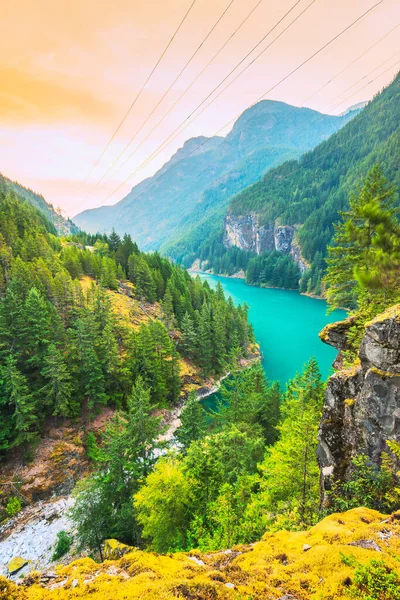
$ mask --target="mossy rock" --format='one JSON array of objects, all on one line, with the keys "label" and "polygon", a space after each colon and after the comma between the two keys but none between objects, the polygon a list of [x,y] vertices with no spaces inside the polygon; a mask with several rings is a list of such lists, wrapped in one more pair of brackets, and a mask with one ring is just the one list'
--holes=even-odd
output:
[{"label": "mossy rock", "polygon": [[8,564],[8,571],[10,575],[12,575],[16,573],[32,561],[30,561],[21,557],[14,557]]},{"label": "mossy rock", "polygon": [[120,558],[126,554],[134,550],[134,548],[128,545],[121,543],[117,540],[113,539],[107,539],[104,543],[104,551],[103,549],[104,558],[108,560],[116,560]]}]

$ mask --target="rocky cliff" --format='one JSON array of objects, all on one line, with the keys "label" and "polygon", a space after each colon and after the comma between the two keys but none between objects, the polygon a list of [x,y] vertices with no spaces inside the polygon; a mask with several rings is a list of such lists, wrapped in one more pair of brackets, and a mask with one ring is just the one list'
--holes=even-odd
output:
[{"label": "rocky cliff", "polygon": [[264,225],[259,225],[258,219],[258,215],[255,213],[239,216],[233,216],[228,213],[225,218],[225,226],[224,245],[228,248],[235,246],[244,250],[258,254],[265,252],[270,252],[276,250],[291,255],[302,273],[308,268],[308,264],[302,256],[300,246],[297,240],[297,226],[279,225],[276,223],[268,223]]},{"label": "rocky cliff", "polygon": [[[320,462],[322,490],[326,492],[335,480],[345,480],[351,474],[351,460],[355,455],[363,453],[369,456],[371,460],[378,464],[382,453],[386,448],[386,440],[400,441],[400,305],[396,305],[366,324],[359,352],[359,360],[355,366],[336,372],[329,380],[327,387],[323,415],[320,426],[318,456]],[[328,326],[322,331],[320,336],[323,341],[341,351],[346,349],[346,335],[353,322],[351,318],[345,321]]]}]

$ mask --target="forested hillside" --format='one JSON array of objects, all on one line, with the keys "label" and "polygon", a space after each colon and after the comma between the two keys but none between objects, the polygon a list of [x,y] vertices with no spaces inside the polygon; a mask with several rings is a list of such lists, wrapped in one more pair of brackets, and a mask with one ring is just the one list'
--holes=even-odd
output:
[{"label": "forested hillside", "polygon": [[[256,212],[260,226],[270,223],[299,226],[297,237],[303,258],[312,266],[302,277],[301,290],[321,292],[320,283],[326,268],[325,259],[328,245],[332,239],[335,224],[340,218],[340,212],[348,206],[349,197],[356,191],[362,180],[374,164],[379,163],[388,179],[396,184],[400,183],[399,171],[400,139],[398,106],[400,98],[400,74],[394,81],[368,104],[353,120],[323,143],[297,161],[290,161],[266,174],[261,181],[249,187],[234,198],[229,205],[228,214],[234,217]],[[222,229],[207,236],[214,226],[208,223],[196,232],[182,243],[182,249],[178,257],[187,266],[196,258],[209,261],[209,265],[218,269],[222,263],[227,273],[237,268],[238,253],[234,250],[227,250],[223,244],[224,233]],[[241,269],[251,257],[241,257]]]},{"label": "forested hillside", "polygon": [[173,242],[181,237],[201,220],[218,210],[223,209],[235,194],[257,180],[269,169],[291,158],[297,157],[331,135],[352,118],[354,114],[339,117],[324,115],[307,108],[300,108],[269,100],[259,103],[246,110],[237,120],[227,137],[202,138],[190,138],[154,176],[136,185],[128,195],[115,205],[85,211],[74,217],[75,222],[87,232],[110,232],[113,226],[120,235],[127,232],[146,250],[162,249],[164,253],[174,257]]},{"label": "forested hillside", "polygon": [[6,193],[8,191],[12,191],[17,197],[26,201],[40,211],[52,223],[59,234],[63,235],[67,235],[71,233],[76,233],[80,230],[70,219],[63,217],[61,213],[59,212],[40,195],[16,182],[14,182],[5,177],[0,172],[0,189],[2,193]]},{"label": "forested hillside", "polygon": [[[0,451],[3,456],[10,448],[19,447],[25,452],[38,440],[46,417],[75,418],[83,413],[89,421],[103,404],[124,407],[134,386],[139,386],[149,403],[149,410],[157,406],[173,406],[179,398],[181,386],[180,371],[183,357],[197,365],[204,376],[221,375],[241,357],[245,356],[253,335],[247,320],[246,309],[225,300],[221,289],[214,291],[158,255],[141,253],[128,235],[121,240],[114,232],[110,237],[88,237],[84,234],[70,238],[57,238],[53,227],[40,212],[11,192],[2,190],[0,197]],[[134,299],[124,308],[128,314],[133,310],[133,300],[140,302],[148,319],[136,325],[120,318],[123,305],[118,292],[123,292]],[[112,293],[121,306],[115,310]]]}]

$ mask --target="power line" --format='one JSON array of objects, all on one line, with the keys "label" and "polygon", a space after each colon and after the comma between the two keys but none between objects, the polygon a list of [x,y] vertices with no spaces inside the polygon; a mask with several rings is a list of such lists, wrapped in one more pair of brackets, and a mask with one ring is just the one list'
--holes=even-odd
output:
[{"label": "power line", "polygon": [[355,59],[346,66],[338,73],[332,77],[317,90],[306,99],[304,103],[308,102],[323,89],[352,66],[354,64],[372,50],[376,46],[382,41],[388,37],[393,31],[399,27],[399,23],[384,35],[366,50]]},{"label": "power line", "polygon": [[[330,154],[337,151],[338,148],[344,147],[348,145],[348,140],[346,140],[327,151],[319,154],[315,159],[306,162],[304,166],[300,161],[309,153],[307,152],[297,159],[297,167],[288,173],[284,175],[279,175],[279,181],[282,181],[295,174],[303,168],[303,166],[308,167],[311,165],[314,165]],[[221,206],[215,206],[212,211],[207,214],[207,219],[210,219],[214,215],[220,210],[221,210]],[[364,131],[362,131],[351,138],[353,140],[365,135]],[[400,110],[398,113],[394,113],[393,117],[395,121],[397,117],[400,114]],[[382,127],[382,129],[387,129],[387,124],[385,123]],[[339,131],[332,135],[335,135],[341,131]],[[271,171],[280,168],[277,167]]]},{"label": "power line", "polygon": [[324,108],[329,106],[335,102],[339,98],[365,79],[375,71],[379,69],[388,62],[393,59],[393,57],[397,55],[400,51],[398,51],[392,55],[387,59],[372,69],[360,79],[341,92],[331,101],[327,103],[322,107]]},{"label": "power line", "polygon": [[183,25],[195,4],[198,0],[192,0],[192,2],[171,38],[149,74],[141,88],[135,97],[123,118],[109,140],[104,149],[84,181],[85,183],[89,178],[110,146],[112,142],[126,120],[131,111],[140,97],[157,68]]},{"label": "power line", "polygon": [[372,83],[377,79],[378,79],[385,74],[394,67],[399,64],[400,61],[396,61],[395,63],[385,70],[385,71],[378,75],[366,84],[346,98],[338,105],[336,106],[340,106],[345,102],[361,91],[363,89],[368,86]]},{"label": "power line", "polygon": [[[263,37],[246,55],[203,100],[166,139],[158,147],[145,162],[140,165],[137,170],[128,177],[128,180],[140,169],[152,159],[170,139],[194,114],[230,76],[274,30],[294,9],[302,0],[297,0],[295,3],[267,33]],[[318,0],[312,0],[310,4],[278,35],[265,50],[271,46],[293,23],[301,17],[304,12],[313,4]],[[182,130],[176,135],[180,135],[195,119],[194,118],[191,122],[184,126]],[[126,179],[111,195],[112,195],[122,187],[126,183]],[[133,153],[126,159],[129,160],[133,154]],[[110,197],[109,195],[100,206]],[[207,107],[215,100],[214,98]],[[241,73],[244,72],[245,68]]]},{"label": "power line", "polygon": [[109,168],[97,182],[95,187],[105,178],[122,156],[130,145],[131,145],[138,135],[143,129],[152,116],[184,72],[195,57],[204,45],[207,40],[211,35],[225,15],[234,2],[236,0],[231,0],[227,6],[214,24],[200,44],[191,56],[160,99],[156,104],[142,124],[113,162]]},{"label": "power line", "polygon": [[[193,86],[199,79],[235,36],[241,28],[248,20],[264,0],[259,0],[253,8],[241,22],[229,37],[208,62],[182,93],[174,103],[139,144],[118,169],[119,170],[125,165],[161,124],[165,119],[180,102],[184,96],[188,93]],[[104,176],[109,173],[107,172]]]},{"label": "power line", "polygon": [[[280,33],[276,38],[257,55],[212,99],[189,123],[185,124],[188,119],[196,112],[199,107],[201,107],[205,100],[201,103],[198,106],[185,121],[178,126],[162,144],[163,147],[170,139],[170,143],[175,139],[200,116],[210,106],[252,65],[297,21],[317,0],[312,0],[299,15],[296,16]],[[221,84],[220,84],[207,96],[207,100]],[[154,157],[151,155],[146,162],[150,161]],[[156,149],[156,156],[159,149]]]},{"label": "power line", "polygon": [[[270,88],[255,101],[252,106],[254,106],[262,100],[270,93],[295,73],[343,35],[357,23],[378,6],[383,3],[384,0],[380,0],[377,3],[366,11],[338,34],[332,38],[320,48],[312,54],[289,73]],[[164,173],[164,174],[168,172],[190,156],[208,142],[213,137],[218,135],[225,129],[237,120],[237,119],[241,114],[241,112],[215,132],[212,136],[204,141],[193,149],[185,158],[181,159],[175,163],[168,169]],[[133,172],[110,194],[106,198],[100,205],[101,206],[115,193],[128,182],[130,178],[136,174],[152,157],[150,157]],[[262,107],[258,107],[258,112],[262,111]]]}]

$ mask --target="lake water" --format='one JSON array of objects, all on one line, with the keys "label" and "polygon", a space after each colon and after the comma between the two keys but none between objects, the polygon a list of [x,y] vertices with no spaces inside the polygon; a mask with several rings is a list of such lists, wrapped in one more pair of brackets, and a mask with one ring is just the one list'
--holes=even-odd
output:
[{"label": "lake water", "polygon": [[207,280],[211,287],[215,287],[220,282],[226,295],[231,296],[234,303],[246,303],[249,307],[249,318],[252,325],[263,356],[263,365],[269,380],[279,380],[283,385],[301,370],[310,357],[316,357],[323,376],[325,379],[332,371],[331,366],[337,351],[320,341],[318,334],[325,325],[346,318],[346,312],[338,309],[327,316],[327,305],[325,301],[302,296],[298,292],[249,286],[242,280],[205,274],[200,274],[201,279]]}]

